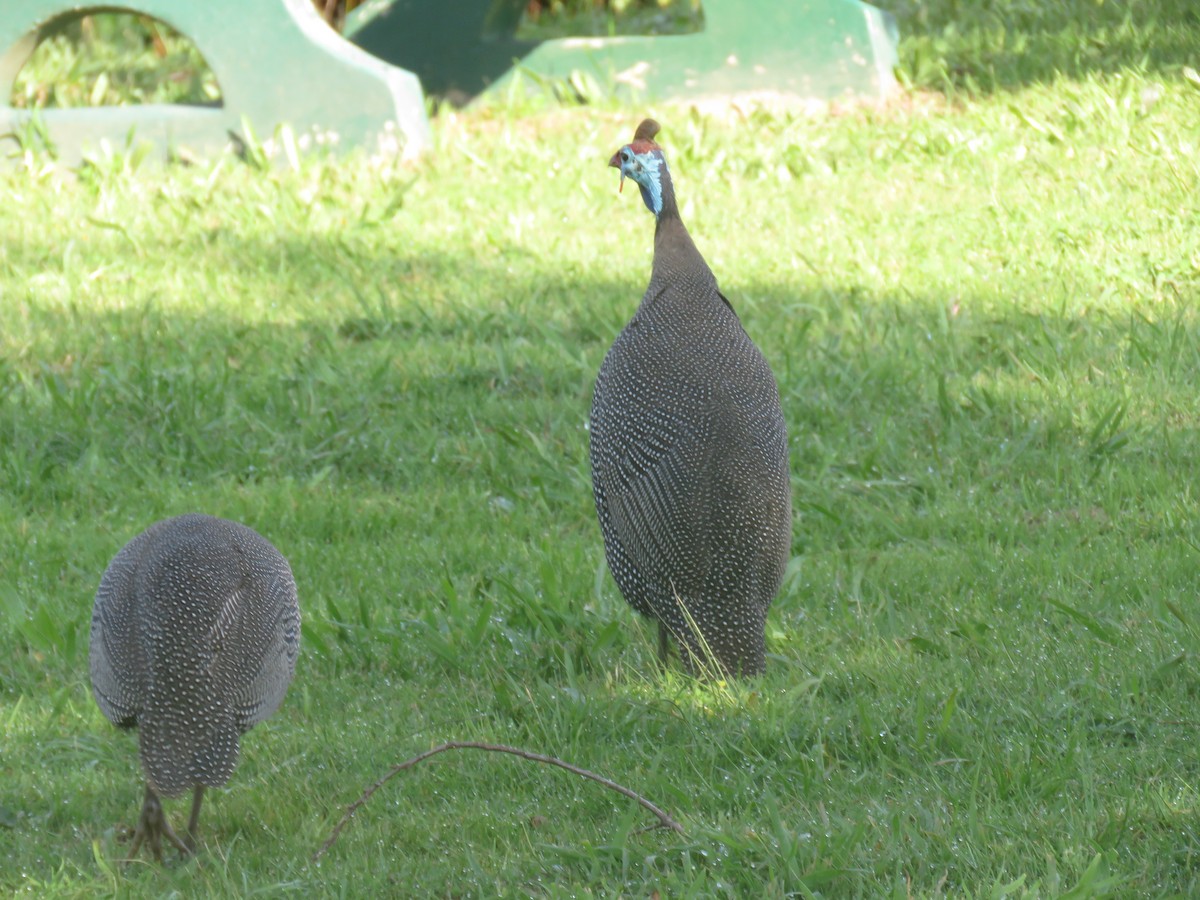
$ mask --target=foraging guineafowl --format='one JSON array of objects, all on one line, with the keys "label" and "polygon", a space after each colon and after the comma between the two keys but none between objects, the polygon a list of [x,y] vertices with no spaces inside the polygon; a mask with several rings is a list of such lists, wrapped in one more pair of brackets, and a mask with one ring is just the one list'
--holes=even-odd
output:
[{"label": "foraging guineafowl", "polygon": [[[278,709],[294,674],[300,634],[300,617],[294,580],[288,562],[271,543],[245,525],[200,514],[188,514],[156,523],[126,544],[107,567],[96,594],[90,634],[90,673],[94,696],[104,715],[118,727],[139,729],[140,756],[146,779],[145,797],[130,856],[145,842],[160,860],[163,836],[185,855],[195,848],[196,829],[204,788],[224,786],[236,765],[240,735]],[[176,797],[189,788],[194,791],[186,844],[171,830],[158,797]]]},{"label": "foraging guineafowl", "polygon": [[791,528],[788,446],[777,386],[767,362],[745,332],[681,220],[669,171],[661,148],[653,140],[660,126],[649,118],[639,125],[633,141],[613,154],[609,164],[637,183],[646,206],[656,215],[652,276],[639,308],[606,355],[596,382],[589,425],[593,491],[609,566],[624,597],[639,612],[659,621],[659,653],[665,657],[670,633],[679,644],[684,663],[692,672],[712,661],[726,675],[753,675],[765,669],[764,622],[789,557]]}]

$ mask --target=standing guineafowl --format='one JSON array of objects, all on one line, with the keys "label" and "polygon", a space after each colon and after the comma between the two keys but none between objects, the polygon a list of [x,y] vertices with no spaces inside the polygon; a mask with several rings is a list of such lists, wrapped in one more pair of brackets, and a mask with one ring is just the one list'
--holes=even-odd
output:
[{"label": "standing guineafowl", "polygon": [[[118,727],[139,729],[140,756],[146,779],[145,797],[130,856],[145,842],[155,857],[161,859],[163,836],[185,855],[195,848],[197,824],[204,788],[224,786],[236,766],[240,735],[279,708],[294,673],[299,644],[300,619],[295,582],[287,561],[270,542],[245,525],[200,514],[188,514],[156,523],[126,544],[107,567],[96,595],[90,634],[90,672],[94,696],[104,715]],[[186,844],[173,831],[163,812],[159,797],[177,797],[190,788],[194,791]]]},{"label": "standing guineafowl", "polygon": [[624,597],[639,612],[659,621],[659,653],[665,657],[670,633],[679,643],[684,664],[693,672],[713,661],[725,675],[754,675],[765,669],[764,622],[789,557],[791,528],[788,446],[777,386],[767,362],[746,333],[681,221],[671,177],[661,148],[653,140],[660,126],[649,118],[639,125],[633,141],[613,154],[609,164],[639,185],[645,205],[657,216],[652,276],[639,308],[606,355],[596,382],[590,420],[590,448],[594,496],[610,569]]}]

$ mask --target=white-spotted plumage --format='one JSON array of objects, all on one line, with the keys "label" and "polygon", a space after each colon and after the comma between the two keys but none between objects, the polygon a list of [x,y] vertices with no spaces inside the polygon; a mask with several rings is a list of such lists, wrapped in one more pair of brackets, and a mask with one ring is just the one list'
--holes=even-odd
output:
[{"label": "white-spotted plumage", "polygon": [[594,496],[609,565],[622,594],[636,610],[659,621],[662,648],[667,632],[679,642],[683,659],[692,669],[712,657],[725,674],[757,674],[765,665],[764,631],[767,612],[781,581],[790,552],[791,510],[787,437],[776,382],[764,357],[747,335],[679,217],[669,171],[654,137],[658,125],[649,120],[640,126],[633,142],[615,153],[610,163],[639,184],[645,204],[657,217],[652,278],[640,306],[606,356],[596,381],[589,428]]},{"label": "white-spotted plumage", "polygon": [[188,514],[156,523],[127,543],[107,567],[95,598],[90,637],[90,672],[94,696],[104,715],[117,726],[138,728],[141,761],[146,778],[146,797],[133,852],[145,838],[156,856],[162,836],[186,851],[163,817],[157,798],[195,791],[188,836],[193,840],[203,789],[226,784],[237,762],[240,734],[277,711],[294,674],[300,639],[300,617],[295,584],[287,560],[261,535],[239,523],[199,514]]}]

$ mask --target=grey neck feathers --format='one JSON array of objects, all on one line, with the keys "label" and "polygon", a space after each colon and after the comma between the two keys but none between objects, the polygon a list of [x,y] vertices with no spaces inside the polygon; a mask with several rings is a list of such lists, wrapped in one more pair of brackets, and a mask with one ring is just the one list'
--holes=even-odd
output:
[{"label": "grey neck feathers", "polygon": [[655,232],[653,268],[651,282],[657,284],[686,272],[700,272],[713,280],[713,290],[716,290],[715,279],[675,209],[673,199],[669,208],[674,215],[667,216],[668,207],[664,203],[664,211],[658,218]]},{"label": "grey neck feathers", "polygon": [[680,276],[689,276],[688,281],[693,285],[689,299],[698,300],[709,292],[702,290],[697,294],[696,289],[706,281],[711,284],[711,296],[719,296],[715,278],[692,239],[680,216],[671,176],[665,161],[660,171],[662,208],[656,216],[653,264],[651,282],[652,287],[677,283]]}]

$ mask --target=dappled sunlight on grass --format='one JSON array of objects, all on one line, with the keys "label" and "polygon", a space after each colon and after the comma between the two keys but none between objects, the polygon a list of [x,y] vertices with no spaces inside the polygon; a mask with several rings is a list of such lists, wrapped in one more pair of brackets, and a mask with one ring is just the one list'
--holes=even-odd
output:
[{"label": "dappled sunlight on grass", "polygon": [[1132,6],[1109,0],[1054,0],[1025,4],[999,0],[979,0],[968,5],[951,0],[880,0],[875,4],[894,13],[907,40],[901,44],[901,64],[906,79],[914,85],[971,96],[1013,90],[1032,83],[1080,79],[1096,73],[1116,73],[1133,65],[1151,72],[1170,71],[1182,64],[1196,64],[1193,55],[1200,18],[1191,0],[1157,0]]},{"label": "dappled sunlight on grass", "polygon": [[17,107],[47,108],[116,105],[124,103],[219,103],[221,96],[219,85],[197,48],[167,25],[150,17],[120,13],[84,17],[66,25],[41,43],[15,81],[11,103]]}]

